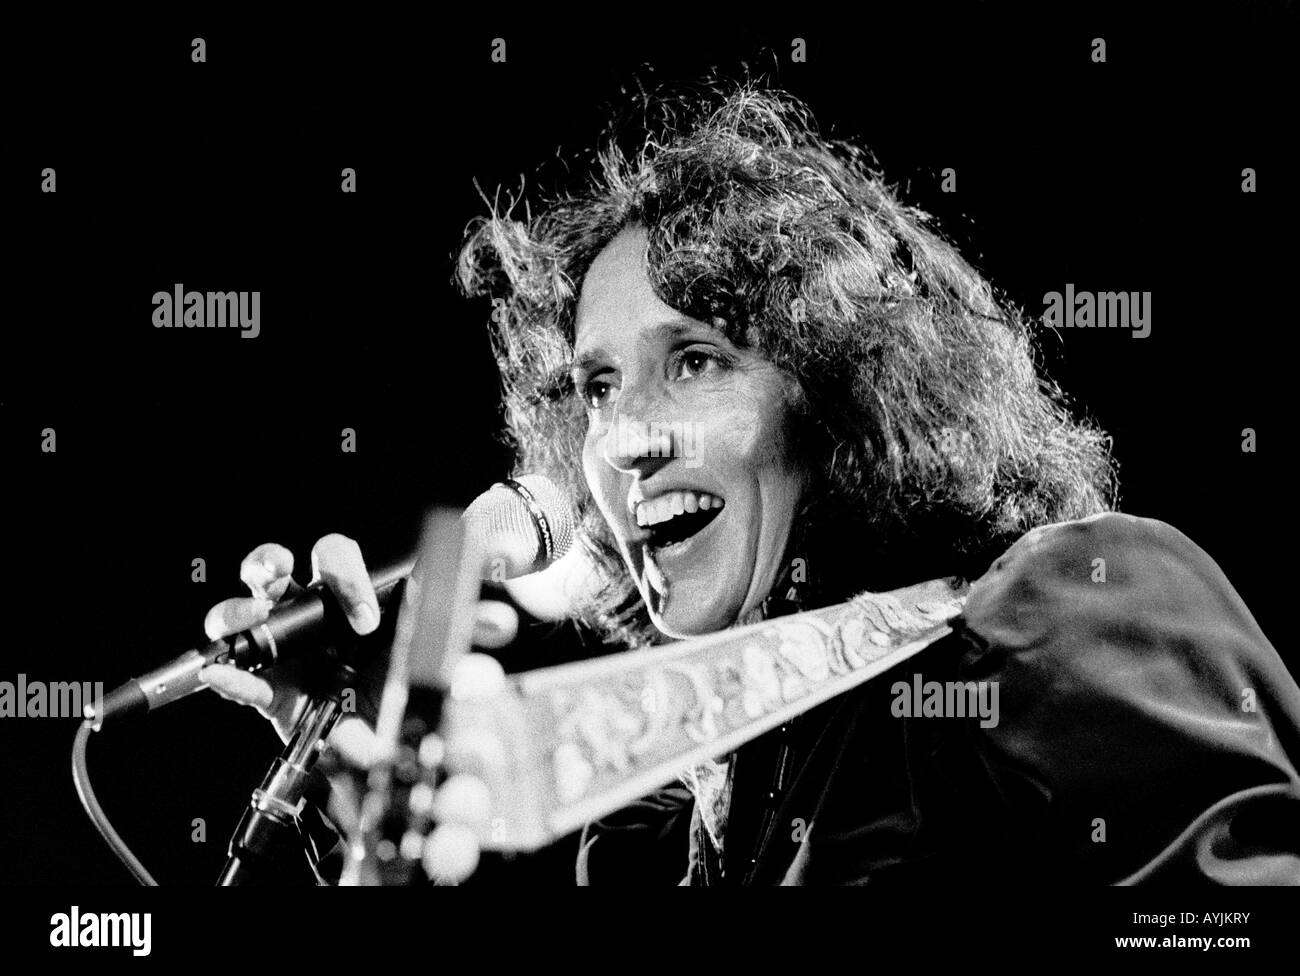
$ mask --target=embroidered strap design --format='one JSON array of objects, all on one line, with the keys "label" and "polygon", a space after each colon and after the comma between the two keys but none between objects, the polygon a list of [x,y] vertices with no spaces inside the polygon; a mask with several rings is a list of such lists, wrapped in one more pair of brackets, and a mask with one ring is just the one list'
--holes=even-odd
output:
[{"label": "embroidered strap design", "polygon": [[504,691],[486,700],[448,702],[449,735],[472,735],[495,755],[486,776],[496,816],[481,842],[490,849],[535,849],[678,778],[684,770],[723,755],[803,712],[884,672],[951,632],[948,622],[960,612],[970,587],[961,580],[937,580],[888,593],[862,594],[843,605],[788,616],[677,643],[512,676]]}]

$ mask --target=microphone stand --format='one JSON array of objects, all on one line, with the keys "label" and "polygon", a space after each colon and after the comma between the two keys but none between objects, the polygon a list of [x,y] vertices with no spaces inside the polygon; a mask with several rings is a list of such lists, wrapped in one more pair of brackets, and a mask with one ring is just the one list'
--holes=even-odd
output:
[{"label": "microphone stand", "polygon": [[[332,694],[312,697],[295,726],[294,732],[280,757],[276,759],[259,788],[253,791],[250,803],[230,842],[227,862],[217,882],[218,886],[252,885],[268,880],[268,873],[284,863],[289,853],[300,854],[299,816],[305,803],[311,773],[334,726],[343,713],[339,690],[341,683],[337,683]],[[342,670],[347,675],[352,670],[345,666]]]}]

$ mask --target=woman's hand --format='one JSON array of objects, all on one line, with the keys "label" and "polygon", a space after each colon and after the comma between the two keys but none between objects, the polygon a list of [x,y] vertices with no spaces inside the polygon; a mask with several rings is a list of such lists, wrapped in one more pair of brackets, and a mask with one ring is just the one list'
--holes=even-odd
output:
[{"label": "woman's hand", "polygon": [[[479,860],[476,833],[488,816],[486,788],[472,773],[474,762],[456,762],[457,743],[449,743],[447,768],[451,776],[436,793],[435,812],[439,822],[424,860],[427,872],[437,880],[455,883],[469,876]],[[240,632],[265,621],[274,605],[295,595],[303,589],[293,580],[294,556],[286,547],[267,543],[251,551],[241,564],[240,576],[252,595],[223,601],[212,608],[205,618],[205,631],[211,640]],[[228,665],[211,665],[202,672],[203,681],[225,698],[254,707],[273,723],[282,740],[287,742],[309,698],[298,685],[299,670],[290,662],[255,675]],[[333,593],[357,635],[371,634],[380,624],[378,603],[358,544],[349,538],[336,534],[322,537],[311,550],[312,584],[321,583]],[[369,724],[359,715],[345,715],[330,734],[330,745],[352,764],[366,769],[380,756],[378,738]],[[518,617],[511,606],[494,601],[482,601],[477,606],[473,643],[488,650],[509,645],[518,631]],[[499,664],[484,655],[468,655],[459,662],[454,683],[464,686],[467,676],[473,686],[503,679]],[[381,680],[386,662],[376,672]]]},{"label": "woman's hand", "polygon": [[[271,543],[254,548],[241,563],[240,578],[250,591],[251,597],[227,599],[210,609],[203,626],[210,641],[249,629],[265,621],[276,604],[291,598],[303,590],[292,577],[295,562],[293,554],[283,546]],[[289,664],[256,675],[228,665],[209,665],[201,674],[202,679],[223,697],[254,707],[271,722],[282,740],[287,742],[308,698],[298,687],[299,669]],[[311,552],[313,583],[321,583],[335,595],[353,630],[361,636],[373,632],[380,624],[379,606],[358,545],[352,540],[338,534],[321,537]]]}]

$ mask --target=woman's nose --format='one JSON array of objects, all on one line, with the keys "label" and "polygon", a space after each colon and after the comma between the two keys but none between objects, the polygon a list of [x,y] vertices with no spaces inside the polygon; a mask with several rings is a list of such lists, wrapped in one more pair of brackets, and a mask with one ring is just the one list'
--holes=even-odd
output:
[{"label": "woman's nose", "polygon": [[602,455],[613,468],[626,473],[639,472],[642,477],[647,477],[677,455],[681,423],[653,417],[645,412],[635,412],[616,409],[615,415],[603,438]]}]

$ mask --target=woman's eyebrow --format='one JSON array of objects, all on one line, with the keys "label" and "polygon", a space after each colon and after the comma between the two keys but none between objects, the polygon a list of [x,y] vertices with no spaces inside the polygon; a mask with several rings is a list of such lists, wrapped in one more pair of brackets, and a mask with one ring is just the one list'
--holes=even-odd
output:
[{"label": "woman's eyebrow", "polygon": [[[687,334],[702,332],[712,334],[725,339],[725,334],[719,329],[711,324],[683,317],[668,321],[654,328],[652,337],[646,337],[656,339],[665,338],[670,341],[676,340]],[[594,368],[609,359],[600,347],[577,355],[573,362],[572,369],[574,373],[584,372]]]},{"label": "woman's eyebrow", "polygon": [[670,339],[675,339],[689,333],[703,332],[723,336],[722,331],[712,324],[684,317],[665,324],[663,330]]},{"label": "woman's eyebrow", "polygon": [[586,372],[591,370],[604,361],[606,358],[601,350],[597,349],[589,352],[586,352],[575,358],[571,367],[571,373],[576,374]]}]

